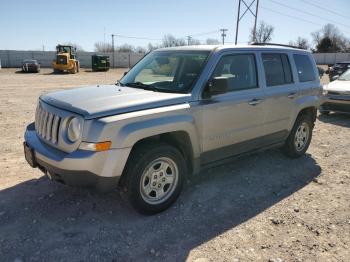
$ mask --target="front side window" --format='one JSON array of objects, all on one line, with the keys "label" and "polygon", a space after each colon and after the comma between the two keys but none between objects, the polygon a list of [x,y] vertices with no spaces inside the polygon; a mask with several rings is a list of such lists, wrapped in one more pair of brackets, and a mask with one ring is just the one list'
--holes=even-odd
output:
[{"label": "front side window", "polygon": [[213,74],[212,78],[222,77],[223,78],[227,78],[229,88],[228,92],[256,88],[258,87],[257,72],[256,67],[255,56],[252,54],[238,54],[236,55],[228,55],[221,58],[216,67]]},{"label": "front side window", "polygon": [[316,79],[312,64],[309,57],[307,55],[303,55],[295,54],[293,55],[299,78],[300,83],[301,82],[313,81]]},{"label": "front side window", "polygon": [[267,87],[288,84],[293,82],[291,69],[288,57],[286,54],[282,54],[277,53],[273,54],[262,54],[262,57],[265,74],[266,82]]},{"label": "front side window", "polygon": [[189,93],[199,76],[206,63],[210,51],[156,51],[151,53],[144,58],[137,64],[120,80],[119,84],[138,88],[151,89],[158,91],[169,92]]}]

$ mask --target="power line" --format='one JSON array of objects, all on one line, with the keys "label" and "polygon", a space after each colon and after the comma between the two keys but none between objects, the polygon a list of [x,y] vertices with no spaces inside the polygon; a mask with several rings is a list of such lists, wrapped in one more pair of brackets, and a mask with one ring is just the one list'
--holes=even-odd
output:
[{"label": "power line", "polygon": [[191,34],[191,36],[197,36],[208,35],[213,34],[218,32],[220,30],[213,30],[215,31],[203,32],[204,33]]},{"label": "power line", "polygon": [[[303,19],[299,17],[294,16],[281,12],[268,8],[261,6],[262,9],[275,13],[280,14],[280,15],[288,17],[296,20],[301,21],[312,24],[316,25],[321,27],[325,25],[317,23],[316,23],[309,20]],[[343,32],[348,33],[349,33],[349,32],[342,30]]]},{"label": "power line", "polygon": [[319,26],[323,26],[324,25],[320,24],[304,19],[294,16],[286,14],[282,12],[277,11],[272,9],[261,6],[262,9],[272,12],[285,16],[295,19],[299,21],[302,21],[312,24]]},{"label": "power line", "polygon": [[335,24],[337,24],[341,26],[347,27],[349,28],[350,26],[348,25],[343,24],[333,20],[320,16],[314,14],[297,8],[279,2],[274,0],[268,0],[270,1],[281,6],[283,6],[287,8],[292,9],[305,14],[322,19],[323,20],[327,20]]},{"label": "power line", "polygon": [[327,9],[319,5],[312,3],[309,2],[304,0],[300,0],[303,1],[305,3],[318,8],[327,12],[329,12],[342,17],[350,20],[350,17],[348,17],[344,15],[337,12],[333,11],[329,9]]},{"label": "power line", "polygon": [[154,38],[142,37],[130,36],[122,35],[114,34],[114,36],[121,38],[137,39],[144,40],[154,40],[156,41],[161,40],[163,39]]}]

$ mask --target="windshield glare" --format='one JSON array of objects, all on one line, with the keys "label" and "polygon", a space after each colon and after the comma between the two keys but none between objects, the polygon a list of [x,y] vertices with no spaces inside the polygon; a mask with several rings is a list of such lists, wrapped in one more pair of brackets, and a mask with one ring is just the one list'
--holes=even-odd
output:
[{"label": "windshield glare", "polygon": [[151,53],[144,58],[137,64],[122,78],[120,82],[122,85],[126,85],[138,82],[146,85],[150,85],[154,88],[160,91],[186,93],[190,91],[201,72],[207,60],[210,51],[156,51]]},{"label": "windshield glare", "polygon": [[338,80],[341,80],[350,81],[350,69],[348,70],[339,77]]}]

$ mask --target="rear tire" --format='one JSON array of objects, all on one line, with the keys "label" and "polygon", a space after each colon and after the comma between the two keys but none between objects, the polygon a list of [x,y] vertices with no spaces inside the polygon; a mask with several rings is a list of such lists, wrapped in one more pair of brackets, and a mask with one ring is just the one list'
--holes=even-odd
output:
[{"label": "rear tire", "polygon": [[312,137],[312,131],[314,124],[310,116],[308,115],[300,115],[296,120],[292,130],[289,135],[283,147],[283,151],[287,156],[292,158],[296,158],[300,157],[305,154],[310,144]]},{"label": "rear tire", "polygon": [[163,211],[171,206],[176,200],[181,192],[187,171],[186,165],[183,155],[175,148],[165,143],[147,144],[140,145],[132,151],[127,164],[125,175],[125,184],[127,191],[128,198],[133,207],[139,212],[143,214],[150,215]]}]

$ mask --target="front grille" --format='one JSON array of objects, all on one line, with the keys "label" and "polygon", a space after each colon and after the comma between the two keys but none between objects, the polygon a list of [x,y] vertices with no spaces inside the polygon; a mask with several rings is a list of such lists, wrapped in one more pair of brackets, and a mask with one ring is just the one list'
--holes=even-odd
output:
[{"label": "front grille", "polygon": [[36,111],[35,122],[35,128],[38,135],[45,140],[54,143],[52,144],[57,144],[58,142],[59,134],[59,130],[61,122],[61,117],[50,112],[43,108],[39,102],[39,104]]},{"label": "front grille", "polygon": [[57,64],[67,64],[67,56],[61,55],[57,55]]},{"label": "front grille", "polygon": [[341,95],[341,93],[340,92],[332,91],[328,91],[328,94],[333,95]]}]

